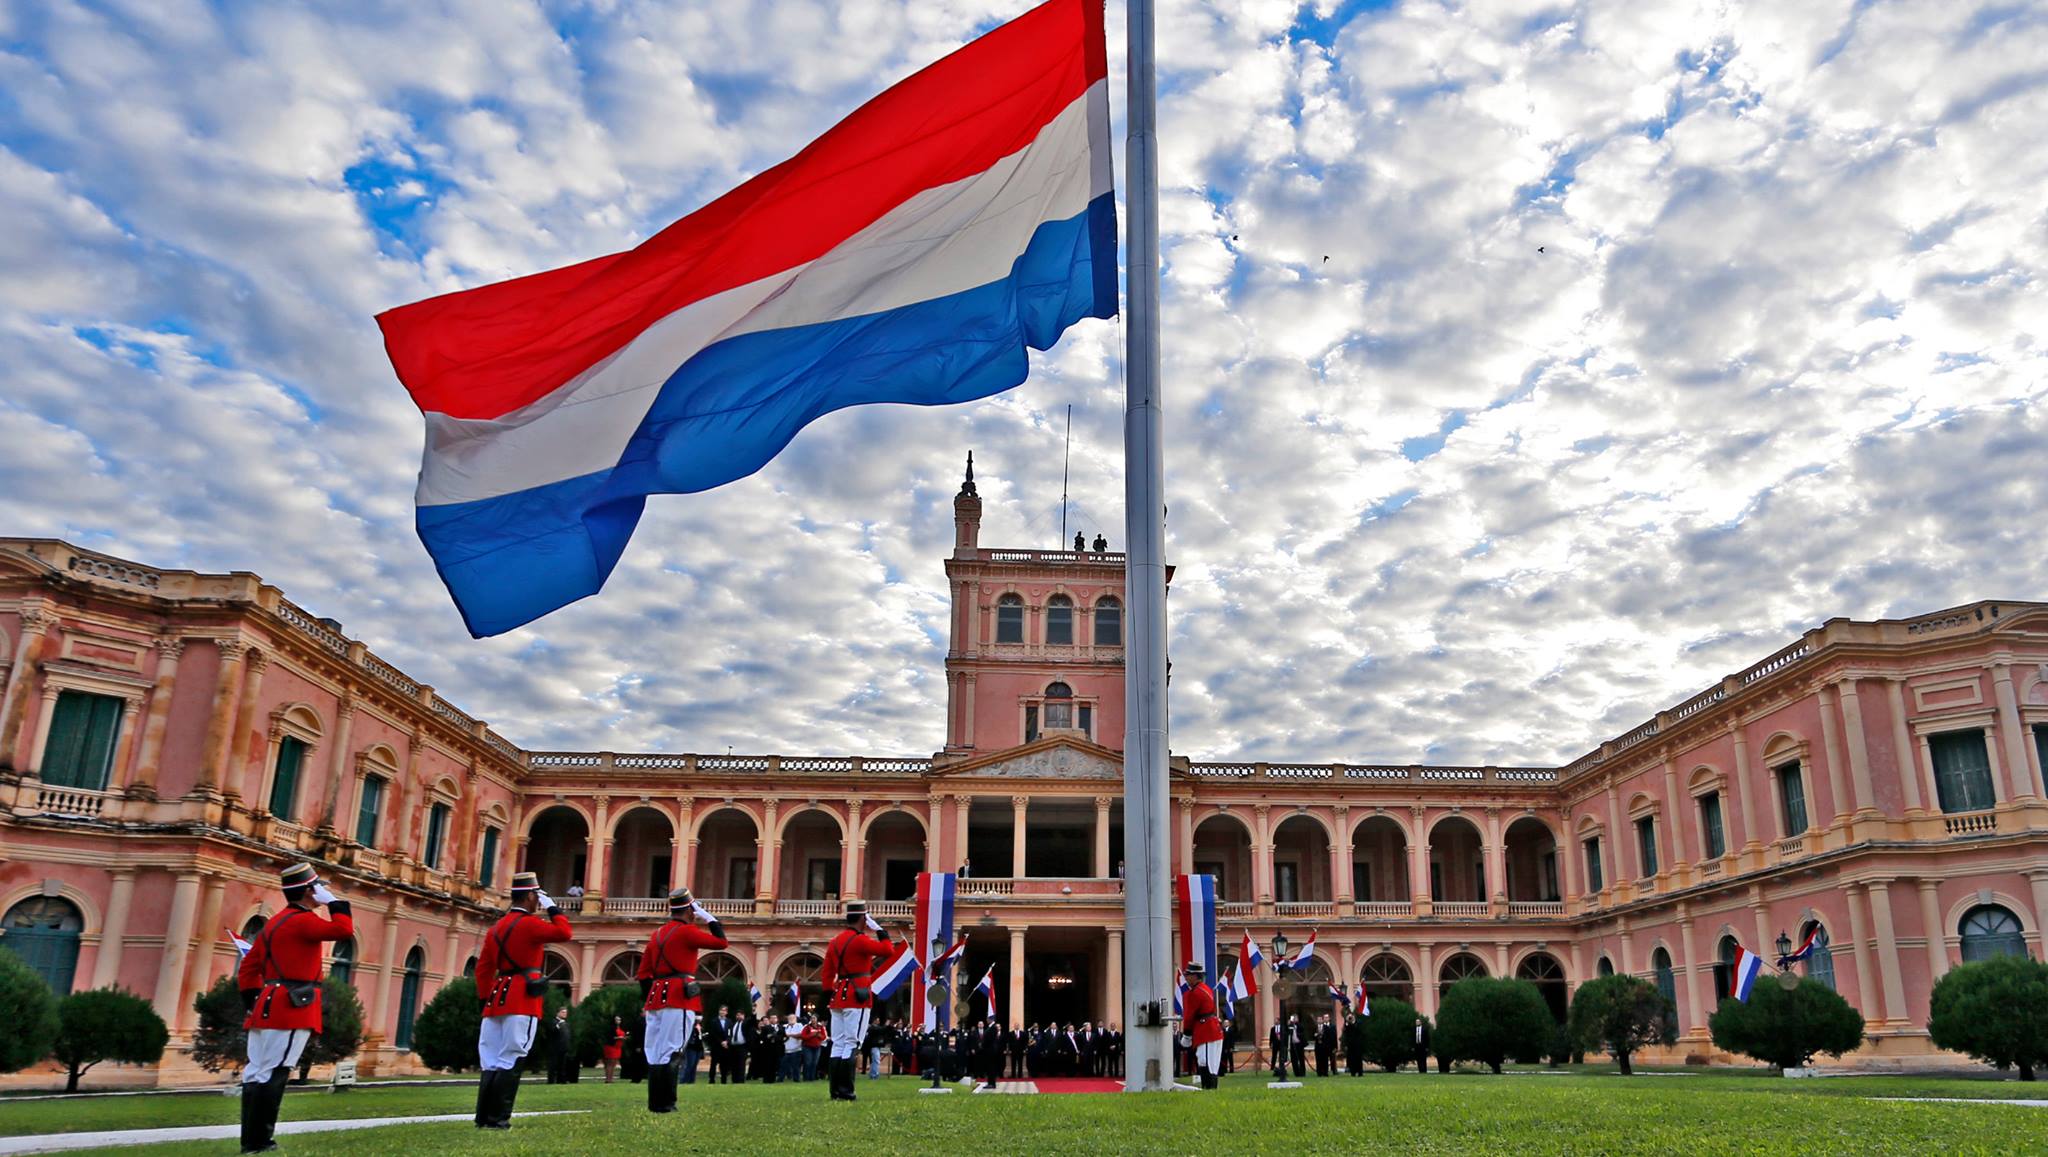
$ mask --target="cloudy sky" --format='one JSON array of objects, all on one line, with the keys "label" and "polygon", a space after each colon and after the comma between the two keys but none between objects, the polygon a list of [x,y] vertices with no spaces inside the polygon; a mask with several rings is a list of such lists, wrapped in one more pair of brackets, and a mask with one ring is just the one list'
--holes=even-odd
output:
[{"label": "cloudy sky", "polygon": [[[2048,2],[1867,0],[1398,3],[1161,0],[1160,26],[1174,749],[1202,758],[1533,763],[1567,759],[1832,617],[1910,615],[1979,598],[2048,599],[2041,520],[2048,492]],[[944,411],[878,406],[821,420],[761,474],[709,495],[655,498],[607,592],[496,640],[470,641],[410,527],[422,422],[385,362],[371,316],[395,304],[622,249],[794,150],[876,91],[1020,9],[1016,0],[335,0],[0,0],[0,535],[52,535],[156,565],[255,571],[526,746],[926,754],[943,743],[944,557],[963,452],[976,450],[988,545],[1056,546],[1063,415],[1074,407],[1073,523],[1121,548],[1121,329],[1083,322],[1009,395]],[[1121,121],[1121,5],[1111,4],[1112,60]]]}]

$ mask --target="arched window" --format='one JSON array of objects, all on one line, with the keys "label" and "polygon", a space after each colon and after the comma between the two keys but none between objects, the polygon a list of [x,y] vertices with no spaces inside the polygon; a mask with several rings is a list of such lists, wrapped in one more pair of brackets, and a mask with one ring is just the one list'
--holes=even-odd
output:
[{"label": "arched window", "polygon": [[265,917],[259,914],[250,917],[244,924],[239,934],[243,940],[253,942],[266,923]]},{"label": "arched window", "polygon": [[329,975],[338,980],[353,985],[353,974],[355,965],[356,945],[352,937],[334,942],[330,951],[329,968]]},{"label": "arched window", "polygon": [[1415,1000],[1412,975],[1408,965],[1400,958],[1390,953],[1380,953],[1367,961],[1361,972],[1360,980],[1370,997],[1396,999],[1412,1004]]},{"label": "arched window", "polygon": [[573,966],[567,957],[553,952],[546,952],[543,957],[542,968],[544,979],[550,984],[568,990],[573,982]]},{"label": "arched window", "polygon": [[1667,1000],[1676,1001],[1675,975],[1670,954],[1666,949],[1659,947],[1653,951],[1651,961],[1654,981],[1658,990]]},{"label": "arched window", "polygon": [[1024,603],[1020,596],[1013,594],[1005,594],[998,599],[996,609],[996,642],[1018,644],[1024,643]]},{"label": "arched window", "polygon": [[1118,599],[1106,596],[1097,601],[1094,608],[1093,642],[1095,646],[1123,646],[1122,609]]},{"label": "arched window", "polygon": [[1830,938],[1826,930],[1816,922],[1809,921],[1801,930],[1800,942],[1810,933],[1816,933],[1813,952],[1804,962],[1805,975],[1831,990],[1837,989],[1830,945]]},{"label": "arched window", "polygon": [[1074,641],[1074,606],[1071,599],[1063,595],[1055,595],[1048,600],[1046,608],[1045,643],[1049,646],[1071,646]]},{"label": "arched window", "polygon": [[474,978],[478,961],[476,956],[472,955],[465,960],[462,971],[463,978]]},{"label": "arched window", "polygon": [[415,1018],[418,1012],[425,961],[424,949],[416,945],[405,955],[397,1022],[394,1037],[395,1046],[401,1050],[409,1050]]},{"label": "arched window", "polygon": [[68,995],[72,988],[84,921],[79,909],[69,901],[58,897],[36,896],[19,902],[7,911],[3,921],[5,933],[0,942],[38,973],[58,996]]},{"label": "arched window", "polygon": [[1966,963],[1986,960],[2001,956],[2028,956],[2022,926],[2012,912],[1999,905],[1980,905],[1966,912],[1960,923],[1962,960]]},{"label": "arched window", "polygon": [[1489,976],[1485,964],[1476,955],[1460,952],[1447,959],[1440,970],[1440,980],[1441,990],[1446,992],[1460,980],[1476,977],[1483,978]]},{"label": "arched window", "polygon": [[1071,688],[1063,682],[1056,681],[1045,689],[1044,726],[1049,729],[1069,729],[1073,727],[1073,708]]},{"label": "arched window", "polygon": [[1597,975],[1601,977],[1609,977],[1615,975],[1615,969],[1613,964],[1607,956],[1603,955],[1599,959],[1596,966]]},{"label": "arched window", "polygon": [[636,950],[621,953],[610,960],[604,968],[602,981],[604,985],[621,984],[634,984],[642,956],[640,952]]},{"label": "arched window", "polygon": [[1723,936],[1718,943],[1716,963],[1714,967],[1714,983],[1717,1002],[1731,998],[1735,963],[1738,945],[1734,936]]}]

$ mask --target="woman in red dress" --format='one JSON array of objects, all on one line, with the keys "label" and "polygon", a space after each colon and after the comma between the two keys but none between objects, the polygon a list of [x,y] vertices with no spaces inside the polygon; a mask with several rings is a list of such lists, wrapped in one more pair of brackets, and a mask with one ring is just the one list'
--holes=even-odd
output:
[{"label": "woman in red dress", "polygon": [[627,1034],[621,1017],[615,1016],[610,1036],[601,1047],[601,1054],[605,1075],[605,1083],[613,1083],[615,1072],[621,1058]]}]

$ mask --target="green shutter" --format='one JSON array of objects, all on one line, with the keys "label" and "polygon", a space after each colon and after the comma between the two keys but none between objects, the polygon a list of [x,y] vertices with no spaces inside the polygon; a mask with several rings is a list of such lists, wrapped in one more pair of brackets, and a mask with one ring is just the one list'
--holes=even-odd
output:
[{"label": "green shutter", "polygon": [[120,698],[67,690],[59,693],[53,712],[40,777],[47,784],[99,791],[107,787],[124,701]]},{"label": "green shutter", "polygon": [[486,888],[493,886],[499,835],[498,829],[493,827],[485,830],[483,839],[481,863],[478,874],[478,884]]},{"label": "green shutter", "polygon": [[1796,762],[1777,769],[1778,785],[1787,829],[1784,834],[1789,837],[1803,834],[1807,830],[1808,822],[1800,765]]},{"label": "green shutter", "polygon": [[429,819],[426,846],[423,861],[427,867],[438,869],[450,808],[445,804],[437,802],[431,805]]},{"label": "green shutter", "polygon": [[356,843],[368,847],[375,846],[381,802],[385,782],[379,777],[369,777],[364,780],[356,834]]},{"label": "green shutter", "polygon": [[1706,840],[1706,850],[1708,858],[1717,858],[1723,855],[1726,849],[1720,800],[1717,792],[1708,794],[1701,799],[1702,817]]},{"label": "green shutter", "polygon": [[1984,732],[1980,729],[1930,736],[1929,747],[1933,762],[1939,804],[1944,813],[1970,812],[1991,809],[1995,802]]},{"label": "green shutter", "polygon": [[293,817],[297,785],[307,747],[303,741],[291,736],[280,739],[268,809],[275,816],[288,819]]}]

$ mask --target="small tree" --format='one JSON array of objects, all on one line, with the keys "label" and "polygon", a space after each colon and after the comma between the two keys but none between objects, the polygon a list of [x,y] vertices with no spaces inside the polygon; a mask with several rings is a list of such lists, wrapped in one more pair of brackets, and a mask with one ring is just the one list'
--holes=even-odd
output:
[{"label": "small tree", "polygon": [[1371,1002],[1372,1016],[1362,1018],[1362,1055],[1371,1063],[1391,1072],[1414,1061],[1414,1031],[1418,1020],[1416,1010],[1406,1002],[1390,998],[1378,998]]},{"label": "small tree", "polygon": [[41,975],[10,951],[0,948],[0,1023],[6,1030],[0,1032],[0,1072],[15,1072],[33,1064],[48,1055],[60,1029],[57,998]]},{"label": "small tree", "polygon": [[335,1063],[355,1055],[359,1051],[364,1035],[364,1012],[357,993],[351,984],[330,976],[322,980],[322,1031],[312,1037],[302,1054],[298,1076],[299,1083],[305,1083],[314,1065]]},{"label": "small tree", "polygon": [[147,1000],[116,987],[70,994],[57,1004],[60,1028],[52,1055],[68,1069],[66,1092],[76,1092],[82,1075],[100,1062],[109,1060],[137,1064],[151,1064],[159,1060],[169,1039],[168,1028]]},{"label": "small tree", "polygon": [[1639,1049],[1653,1044],[1672,1045],[1677,1041],[1677,1014],[1674,1002],[1648,981],[1630,975],[1622,974],[1597,978],[1582,985],[1572,1000],[1567,1029],[1575,1044],[1582,1049],[1603,1051],[1614,1057],[1622,1075],[1632,1075],[1631,1055]]},{"label": "small tree", "polygon": [[1474,1060],[1487,1064],[1493,1073],[1500,1073],[1508,1058],[1534,1058],[1542,1056],[1556,1025],[1536,985],[1519,979],[1474,977],[1456,982],[1446,991],[1438,1016],[1434,1044],[1437,1054],[1451,1061]]},{"label": "small tree", "polygon": [[1963,964],[1946,973],[1931,990],[1928,1030],[1934,1045],[1965,1054],[1999,1067],[2016,1066],[2022,1081],[2036,1080],[2035,1066],[2048,1063],[2048,965],[2023,956],[2002,956],[1988,960]]},{"label": "small tree", "polygon": [[1791,990],[1772,980],[1755,984],[1747,1003],[1725,999],[1708,1023],[1715,1046],[1782,1068],[1804,1068],[1817,1053],[1839,1056],[1862,1046],[1864,1025],[1863,1017],[1832,989],[1810,979],[1801,979]]},{"label": "small tree", "polygon": [[236,975],[230,973],[221,977],[195,998],[193,1005],[197,1018],[191,1049],[192,1060],[210,1073],[242,1065],[246,1057],[246,1031],[243,1027],[246,1012],[239,993]]},{"label": "small tree", "polygon": [[643,1000],[637,984],[613,984],[593,991],[571,1010],[570,1018],[573,1046],[580,1065],[588,1067],[599,1063],[601,1047],[610,1042],[614,1016],[621,1018],[630,1038],[635,1023],[641,1019]]},{"label": "small tree", "polygon": [[481,1010],[475,981],[467,976],[446,982],[415,1017],[412,1036],[412,1050],[421,1063],[436,1071],[457,1072],[476,1070],[479,1063],[477,1046],[481,1023]]}]

